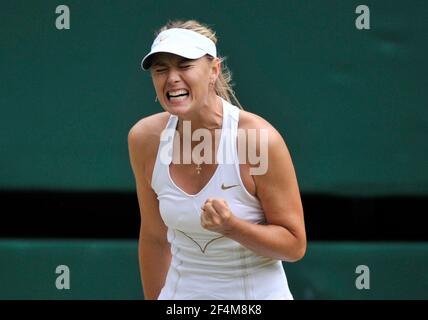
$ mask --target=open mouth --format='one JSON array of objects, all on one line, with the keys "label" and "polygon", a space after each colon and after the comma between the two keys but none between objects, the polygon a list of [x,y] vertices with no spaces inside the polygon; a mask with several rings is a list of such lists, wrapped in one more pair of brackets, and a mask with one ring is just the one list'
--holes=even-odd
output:
[{"label": "open mouth", "polygon": [[171,101],[180,101],[184,100],[189,96],[189,92],[187,90],[181,89],[180,90],[172,91],[168,91],[166,95],[168,100]]}]

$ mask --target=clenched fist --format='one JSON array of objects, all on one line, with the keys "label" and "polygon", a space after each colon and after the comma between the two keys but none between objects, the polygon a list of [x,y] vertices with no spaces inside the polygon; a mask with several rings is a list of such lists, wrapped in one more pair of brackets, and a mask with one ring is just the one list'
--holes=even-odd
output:
[{"label": "clenched fist", "polygon": [[221,233],[219,234],[224,234],[230,231],[232,227],[235,217],[228,206],[227,202],[225,200],[218,198],[208,198],[204,204],[201,208],[202,210],[200,218],[201,218],[201,226],[206,229],[211,231]]}]

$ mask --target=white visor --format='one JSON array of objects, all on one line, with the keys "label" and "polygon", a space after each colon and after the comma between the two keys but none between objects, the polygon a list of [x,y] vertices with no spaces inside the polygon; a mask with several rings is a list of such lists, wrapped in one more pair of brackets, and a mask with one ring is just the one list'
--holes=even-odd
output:
[{"label": "white visor", "polygon": [[162,52],[175,54],[190,59],[197,59],[207,54],[213,57],[216,57],[216,47],[213,41],[206,37],[196,32],[187,29],[175,28],[171,28],[160,33],[153,42],[150,53],[143,58],[141,65],[144,70],[148,70],[151,66],[153,54]]}]

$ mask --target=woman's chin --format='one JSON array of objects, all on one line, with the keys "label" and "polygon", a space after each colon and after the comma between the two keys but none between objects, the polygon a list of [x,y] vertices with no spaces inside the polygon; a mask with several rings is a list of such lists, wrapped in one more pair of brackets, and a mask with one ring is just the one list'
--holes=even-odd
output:
[{"label": "woman's chin", "polygon": [[171,114],[176,115],[181,115],[186,114],[189,110],[191,106],[192,105],[188,102],[185,102],[181,103],[176,103],[172,104],[168,103],[166,106],[166,110]]}]

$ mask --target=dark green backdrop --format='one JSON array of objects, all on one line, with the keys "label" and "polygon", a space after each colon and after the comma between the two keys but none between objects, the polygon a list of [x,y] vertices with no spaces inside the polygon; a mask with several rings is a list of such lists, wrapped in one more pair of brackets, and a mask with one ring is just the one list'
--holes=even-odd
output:
[{"label": "dark green backdrop", "polygon": [[371,30],[357,30],[355,9],[361,1],[334,1],[330,0],[294,1],[141,1],[67,1],[71,14],[71,29],[60,31],[55,28],[57,1],[42,0],[30,1],[0,1],[0,111],[0,188],[11,189],[134,190],[134,183],[128,160],[127,135],[129,128],[142,117],[162,110],[156,102],[149,74],[139,69],[140,60],[150,47],[154,31],[170,18],[194,18],[211,25],[218,33],[220,54],[228,57],[227,63],[233,72],[236,92],[245,108],[266,118],[282,133],[291,151],[302,191],[355,195],[428,194],[427,144],[428,114],[426,79],[428,72],[428,7],[425,1],[366,1],[371,13]]}]

